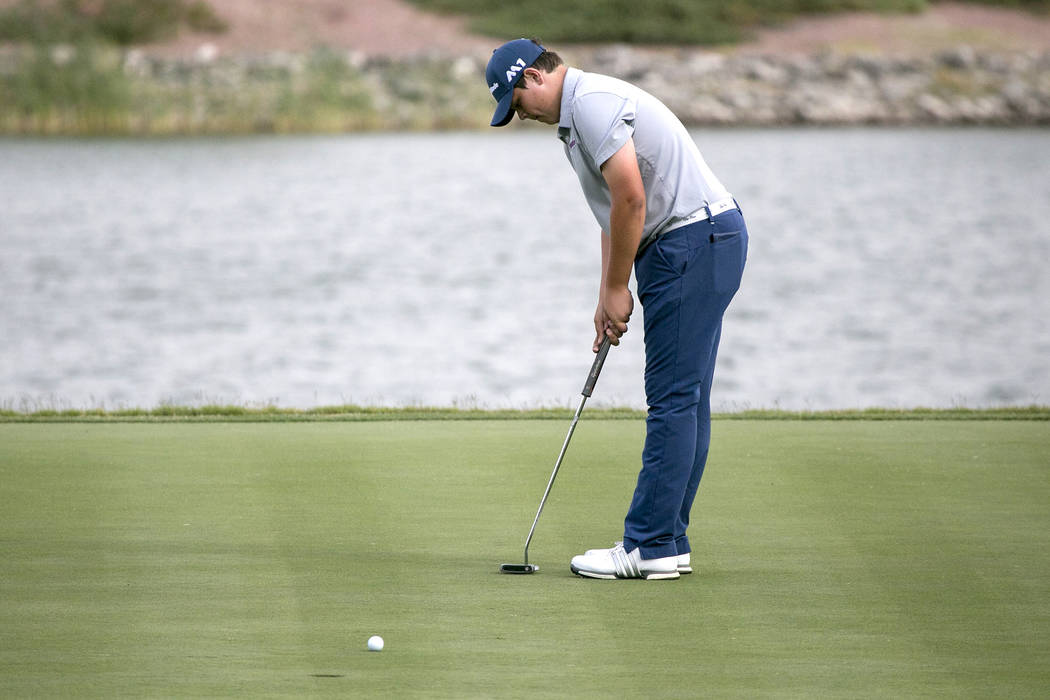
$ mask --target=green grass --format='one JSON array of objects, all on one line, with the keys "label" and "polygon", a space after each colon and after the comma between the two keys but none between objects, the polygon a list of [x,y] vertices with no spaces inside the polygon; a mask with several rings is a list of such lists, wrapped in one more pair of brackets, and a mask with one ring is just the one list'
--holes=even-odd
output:
[{"label": "green grass", "polygon": [[[424,420],[569,419],[576,407],[521,409],[496,409],[441,407],[396,407],[345,405],[324,406],[302,409],[265,405],[261,407],[213,404],[196,406],[182,405],[162,405],[153,409],[127,408],[108,410],[101,408],[86,409],[41,407],[38,402],[27,403],[22,409],[0,408],[0,422],[169,422],[173,421],[276,422]],[[991,408],[923,408],[895,409],[881,408],[805,411],[758,409],[716,414],[715,420],[1021,420],[1050,421],[1050,406],[1032,405]],[[592,404],[587,409],[588,415],[608,419],[642,419],[645,411],[623,407],[600,407]]]},{"label": "green grass", "polygon": [[[1050,569],[1050,425],[1045,421],[717,421],[709,468],[694,514],[695,574],[676,582],[602,582],[577,579],[566,570],[571,555],[616,538],[635,477],[644,424],[583,416],[533,543],[534,577],[497,574],[500,562],[520,562],[521,546],[568,423],[558,420],[403,421],[322,423],[2,424],[0,433],[0,697],[226,696],[473,697],[1041,697],[1050,683],[1050,610],[1045,588]],[[364,650],[371,634],[383,635],[388,646],[379,655]]]}]

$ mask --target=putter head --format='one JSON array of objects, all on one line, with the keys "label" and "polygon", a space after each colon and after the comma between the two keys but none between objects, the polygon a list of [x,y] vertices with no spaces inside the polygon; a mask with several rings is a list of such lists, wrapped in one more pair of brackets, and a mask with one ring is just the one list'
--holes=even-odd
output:
[{"label": "putter head", "polygon": [[538,566],[531,564],[502,564],[500,567],[500,573],[517,574],[531,574],[538,571]]}]

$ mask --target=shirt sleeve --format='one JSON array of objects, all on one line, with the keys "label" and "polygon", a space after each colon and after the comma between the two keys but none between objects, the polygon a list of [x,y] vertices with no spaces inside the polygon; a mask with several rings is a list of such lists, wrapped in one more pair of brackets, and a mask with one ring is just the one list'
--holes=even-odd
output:
[{"label": "shirt sleeve", "polygon": [[635,106],[632,100],[607,92],[596,92],[585,95],[578,99],[573,111],[573,122],[583,146],[593,159],[594,165],[597,170],[629,140],[633,134],[633,127],[635,115]]}]

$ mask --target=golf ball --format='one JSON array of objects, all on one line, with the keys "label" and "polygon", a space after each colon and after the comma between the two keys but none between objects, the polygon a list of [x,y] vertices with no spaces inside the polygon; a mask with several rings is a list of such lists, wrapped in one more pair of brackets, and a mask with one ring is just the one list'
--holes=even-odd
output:
[{"label": "golf ball", "polygon": [[382,637],[377,635],[374,635],[369,638],[367,642],[367,647],[369,651],[381,651],[384,647],[384,641]]}]

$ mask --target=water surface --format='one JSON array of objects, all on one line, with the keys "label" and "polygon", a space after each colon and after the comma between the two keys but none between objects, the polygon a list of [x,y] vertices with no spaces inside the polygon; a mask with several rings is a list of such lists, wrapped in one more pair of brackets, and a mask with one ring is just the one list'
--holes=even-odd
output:
[{"label": "water surface", "polygon": [[[478,133],[124,141],[0,140],[0,405],[10,408],[140,406],[225,402],[303,407],[344,403],[505,407],[574,405],[587,370],[599,266],[599,234],[557,140],[546,131],[512,129]],[[1047,330],[1050,250],[1050,132],[1037,130],[716,130],[692,132],[709,162],[742,203],[752,239],[743,287],[727,314],[714,391],[716,409],[990,406],[1050,401],[1050,334]],[[611,354],[593,401],[644,408],[640,311],[623,345]]]}]

